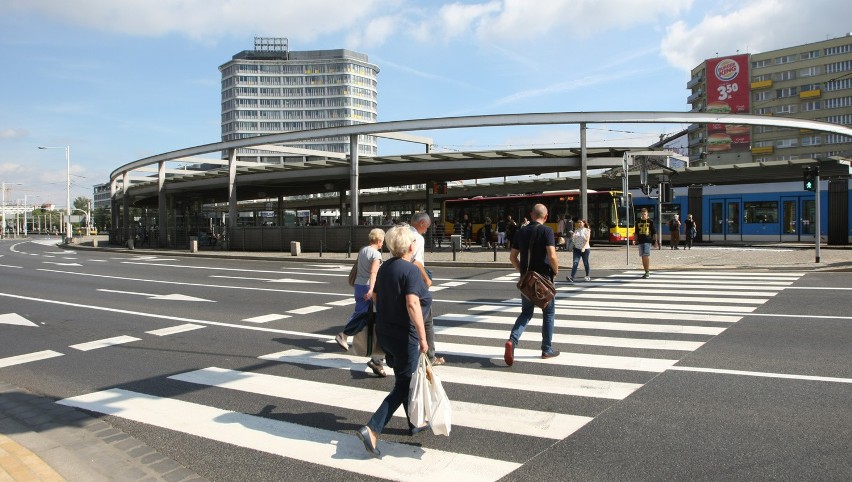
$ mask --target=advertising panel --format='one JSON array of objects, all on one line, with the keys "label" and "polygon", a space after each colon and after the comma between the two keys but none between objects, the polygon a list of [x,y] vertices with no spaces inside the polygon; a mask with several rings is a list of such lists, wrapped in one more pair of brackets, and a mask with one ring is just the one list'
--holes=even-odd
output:
[{"label": "advertising panel", "polygon": [[[749,57],[748,53],[739,55],[710,59],[705,62],[706,68],[707,104],[705,109],[706,113],[741,114],[748,114],[750,110],[750,88]],[[707,124],[707,133],[706,150],[708,154],[720,154],[733,151],[748,151],[750,144],[750,126],[739,125]]]}]

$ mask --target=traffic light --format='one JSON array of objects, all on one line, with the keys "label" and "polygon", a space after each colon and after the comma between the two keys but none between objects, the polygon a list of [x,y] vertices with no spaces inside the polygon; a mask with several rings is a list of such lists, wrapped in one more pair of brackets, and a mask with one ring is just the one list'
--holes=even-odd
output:
[{"label": "traffic light", "polygon": [[803,170],[803,186],[804,190],[811,191],[815,191],[816,187],[816,179],[819,174],[819,168],[815,166],[811,167],[805,167]]}]

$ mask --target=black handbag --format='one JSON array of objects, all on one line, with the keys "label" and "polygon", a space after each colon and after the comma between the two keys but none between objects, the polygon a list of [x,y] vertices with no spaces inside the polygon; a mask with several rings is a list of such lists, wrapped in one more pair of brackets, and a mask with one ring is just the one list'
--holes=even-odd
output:
[{"label": "black handbag", "polygon": [[546,307],[552,300],[555,296],[555,287],[550,279],[531,269],[532,255],[533,238],[532,235],[528,249],[527,270],[521,277],[517,284],[517,288],[521,291],[522,295],[532,302],[536,306],[542,309]]}]

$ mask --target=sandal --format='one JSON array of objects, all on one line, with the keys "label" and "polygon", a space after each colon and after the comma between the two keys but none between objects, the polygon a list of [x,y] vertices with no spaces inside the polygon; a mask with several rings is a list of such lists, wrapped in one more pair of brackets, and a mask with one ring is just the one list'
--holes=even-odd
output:
[{"label": "sandal", "polygon": [[436,357],[431,360],[431,364],[434,366],[440,365],[444,365],[446,362],[444,358],[442,357]]},{"label": "sandal", "polygon": [[367,361],[367,366],[372,370],[374,374],[380,377],[386,377],[387,375],[382,365],[378,364],[373,360]]}]

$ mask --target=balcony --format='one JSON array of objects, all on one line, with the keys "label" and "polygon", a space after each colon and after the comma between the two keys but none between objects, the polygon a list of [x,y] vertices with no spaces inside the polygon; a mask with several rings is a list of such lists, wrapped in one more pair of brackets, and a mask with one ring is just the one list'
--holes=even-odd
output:
[{"label": "balcony", "polygon": [[751,89],[754,90],[768,88],[772,87],[773,83],[774,82],[770,79],[771,80],[767,80],[752,82],[751,85]]},{"label": "balcony", "polygon": [[775,151],[773,146],[765,146],[763,147],[752,147],[751,150],[752,155],[762,155],[771,154]]},{"label": "balcony", "polygon": [[821,95],[821,89],[812,89],[814,90],[801,91],[799,94],[800,99],[806,99],[819,98]]},{"label": "balcony", "polygon": [[691,104],[695,102],[696,100],[701,98],[705,95],[703,89],[701,89],[689,96],[687,100],[687,103]]},{"label": "balcony", "polygon": [[704,77],[703,72],[690,79],[688,82],[686,86],[687,89],[690,89],[704,80]]}]

